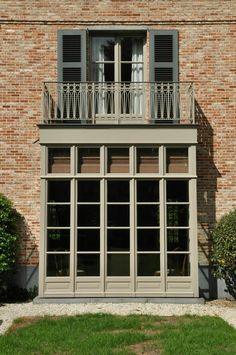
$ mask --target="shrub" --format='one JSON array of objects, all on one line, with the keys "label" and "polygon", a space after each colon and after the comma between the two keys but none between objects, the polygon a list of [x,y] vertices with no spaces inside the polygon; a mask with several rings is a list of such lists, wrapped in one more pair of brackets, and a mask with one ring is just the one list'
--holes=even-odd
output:
[{"label": "shrub", "polygon": [[0,193],[0,295],[3,290],[3,288],[7,286],[8,280],[10,278],[10,274],[16,261],[17,241],[16,225],[18,216],[12,205],[11,201],[4,196],[4,195]]},{"label": "shrub", "polygon": [[222,217],[218,224],[216,226],[212,233],[212,252],[211,259],[213,263],[213,267],[214,269],[213,274],[218,278],[223,278],[225,281],[227,287],[227,291],[236,299],[236,210],[234,210]]}]

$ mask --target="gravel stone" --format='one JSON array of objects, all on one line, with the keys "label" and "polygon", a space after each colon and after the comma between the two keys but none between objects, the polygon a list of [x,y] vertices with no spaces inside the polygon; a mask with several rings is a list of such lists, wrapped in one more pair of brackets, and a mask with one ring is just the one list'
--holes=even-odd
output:
[{"label": "gravel stone", "polygon": [[203,316],[207,315],[212,316],[218,316],[222,318],[236,329],[236,307],[227,307],[214,304],[206,304],[202,305],[198,304],[165,304],[143,303],[102,303],[96,304],[92,303],[76,304],[35,304],[31,303],[5,304],[0,305],[0,334],[4,334],[12,324],[13,320],[20,317],[29,316],[44,316],[49,315],[53,316],[70,315],[75,315],[89,313],[108,313],[116,315],[141,314],[165,316],[176,316],[187,315],[185,314]]}]

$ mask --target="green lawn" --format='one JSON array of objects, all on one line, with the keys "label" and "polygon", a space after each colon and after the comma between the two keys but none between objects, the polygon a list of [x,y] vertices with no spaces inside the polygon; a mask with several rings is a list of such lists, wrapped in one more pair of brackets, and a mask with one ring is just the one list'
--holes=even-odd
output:
[{"label": "green lawn", "polygon": [[144,354],[195,355],[207,355],[236,354],[236,331],[220,318],[216,317],[200,317],[194,316],[172,317],[143,316],[139,315],[126,316],[115,316],[103,314],[89,314],[72,317],[48,317],[31,319],[23,318],[16,320],[13,326],[6,335],[0,337],[0,354],[22,354],[26,355],[33,354],[79,354],[83,355],[134,354]]}]

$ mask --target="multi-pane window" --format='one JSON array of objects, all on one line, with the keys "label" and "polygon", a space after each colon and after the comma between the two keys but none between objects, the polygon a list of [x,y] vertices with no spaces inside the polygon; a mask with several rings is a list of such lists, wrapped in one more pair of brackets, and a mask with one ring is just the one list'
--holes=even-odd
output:
[{"label": "multi-pane window", "polygon": [[47,229],[46,233],[47,257],[47,276],[68,276],[70,267],[70,212],[70,180],[49,180],[47,183]]},{"label": "multi-pane window", "polygon": [[160,216],[159,209],[160,211],[159,196],[159,180],[155,179],[156,180],[137,180],[136,184],[137,202],[136,200],[137,216],[137,276],[160,276]]},{"label": "multi-pane window", "polygon": [[96,276],[100,275],[100,180],[87,180],[78,180],[77,183],[77,276]]},{"label": "multi-pane window", "polygon": [[170,276],[190,276],[189,255],[189,184],[187,180],[166,180],[166,198],[167,220],[166,224],[167,232],[167,274]]},{"label": "multi-pane window", "polygon": [[46,275],[51,277],[70,276],[72,269],[77,278],[100,277],[104,271],[106,277],[159,277],[163,275],[170,277],[190,276],[191,272],[190,266],[191,262],[190,243],[191,239],[191,211],[190,184],[193,178],[189,176],[191,168],[189,162],[189,147],[180,146],[174,147],[153,145],[138,146],[97,146],[48,147],[47,152],[46,202],[46,223],[45,228],[46,250]]}]

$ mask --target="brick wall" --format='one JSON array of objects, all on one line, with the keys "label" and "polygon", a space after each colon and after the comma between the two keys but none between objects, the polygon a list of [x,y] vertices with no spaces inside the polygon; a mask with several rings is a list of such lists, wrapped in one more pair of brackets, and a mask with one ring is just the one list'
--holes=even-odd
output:
[{"label": "brick wall", "polygon": [[0,190],[12,200],[22,217],[22,247],[19,262],[35,265],[38,261],[39,225],[39,187],[40,165],[38,136],[39,132],[37,126],[41,119],[41,90],[43,81],[57,81],[57,29],[84,28],[106,24],[111,28],[114,24],[137,25],[142,24],[154,29],[177,29],[179,33],[179,61],[180,81],[193,81],[195,86],[197,118],[199,124],[198,175],[199,247],[200,251],[199,260],[201,264],[207,264],[207,256],[209,247],[208,238],[208,230],[221,215],[236,206],[236,166],[235,162],[236,150],[236,37],[236,1],[187,1],[129,1],[125,0],[79,1],[58,1],[53,2],[45,1],[5,1],[1,3],[1,67],[0,101],[2,106],[0,116],[0,165],[1,169]]}]

